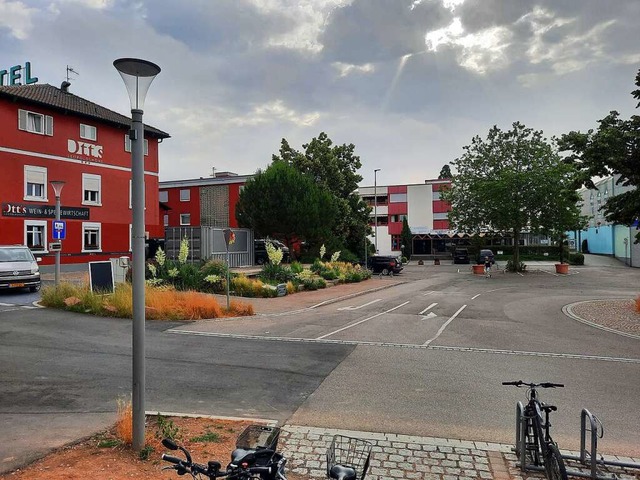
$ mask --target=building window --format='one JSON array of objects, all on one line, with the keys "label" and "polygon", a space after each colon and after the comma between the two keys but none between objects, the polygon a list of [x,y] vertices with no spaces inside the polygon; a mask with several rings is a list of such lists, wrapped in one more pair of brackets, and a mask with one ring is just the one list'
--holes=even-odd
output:
[{"label": "building window", "polygon": [[96,223],[82,222],[83,238],[83,244],[82,251],[101,251],[101,223]]},{"label": "building window", "polygon": [[190,190],[186,189],[187,190],[180,190],[180,201],[184,202],[187,201],[187,202],[190,201]]},{"label": "building window", "polygon": [[24,186],[24,200],[28,200],[47,201],[47,191],[46,187],[47,183],[47,169],[43,167],[25,165],[24,170],[24,177],[25,181]]},{"label": "building window", "polygon": [[159,191],[159,202],[164,202],[164,203],[168,202],[168,191],[164,190],[166,191]]},{"label": "building window", "polygon": [[397,251],[401,250],[401,244],[402,246],[401,237],[398,235],[392,235],[391,239],[392,243],[392,245],[391,249],[395,251]]},{"label": "building window", "polygon": [[440,191],[433,191],[432,194],[432,200],[435,201],[439,200],[441,199],[441,195]]},{"label": "building window", "polygon": [[406,217],[406,215],[391,215],[391,222],[403,222]]},{"label": "building window", "polygon": [[165,227],[169,225],[169,215],[167,214],[166,213],[163,217],[163,224]]},{"label": "building window", "polygon": [[20,130],[43,135],[52,136],[53,134],[53,117],[20,109],[18,111],[18,128]]},{"label": "building window", "polygon": [[434,213],[433,215],[433,219],[436,220],[447,220],[448,218],[448,213],[446,212],[442,212],[444,213]]},{"label": "building window", "polygon": [[180,217],[180,224],[181,226],[185,226],[190,225],[190,214],[181,214]]},{"label": "building window", "polygon": [[97,141],[97,129],[96,127],[84,124],[80,124],[80,138],[89,140],[93,141]]},{"label": "building window", "polygon": [[46,242],[47,238],[47,221],[40,221],[30,220],[25,222],[25,244],[33,251],[43,252],[47,250],[47,246]]},{"label": "building window", "polygon": [[[125,151],[127,152],[131,152],[131,141],[128,134],[125,134]],[[147,156],[148,154],[148,141],[145,137],[144,142],[144,155]]]},{"label": "building window", "polygon": [[390,203],[406,203],[407,201],[407,194],[405,193],[393,193],[389,195],[389,199]]},{"label": "building window", "polygon": [[83,199],[82,204],[91,205],[101,205],[101,175],[86,174],[82,173],[83,191]]}]

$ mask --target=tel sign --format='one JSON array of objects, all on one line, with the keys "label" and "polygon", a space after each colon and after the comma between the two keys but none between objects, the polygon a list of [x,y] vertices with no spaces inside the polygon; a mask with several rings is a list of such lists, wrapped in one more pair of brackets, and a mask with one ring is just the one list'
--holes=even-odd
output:
[{"label": "tel sign", "polygon": [[0,86],[7,85],[11,86],[16,85],[22,85],[21,79],[24,79],[24,84],[27,85],[36,83],[39,78],[31,76],[31,66],[30,62],[25,62],[24,68],[22,65],[16,65],[4,70],[0,70]]}]

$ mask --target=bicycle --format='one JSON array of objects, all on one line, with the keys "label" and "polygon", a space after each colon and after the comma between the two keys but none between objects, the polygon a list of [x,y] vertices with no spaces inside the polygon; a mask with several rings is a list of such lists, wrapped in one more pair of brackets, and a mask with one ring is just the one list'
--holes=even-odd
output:
[{"label": "bicycle", "polygon": [[[219,461],[209,461],[206,465],[193,462],[189,451],[169,438],[162,439],[163,446],[170,450],[180,450],[184,453],[185,459],[163,454],[162,460],[174,464],[163,469],[173,469],[181,476],[189,473],[194,479],[206,477],[212,480],[225,477],[229,480],[286,480],[285,468],[286,460],[283,455],[276,451],[280,431],[279,427],[271,427],[259,425],[250,425],[241,433],[236,442],[236,448],[231,454],[231,461],[224,472]],[[334,480],[364,480],[368,469],[372,447],[371,443],[360,439],[335,435],[326,453],[327,463],[327,478]]]},{"label": "bicycle", "polygon": [[525,470],[527,455],[531,460],[532,464],[539,469],[543,467],[548,480],[567,480],[567,474],[565,465],[557,444],[552,438],[550,432],[551,423],[549,418],[550,412],[557,411],[557,407],[543,402],[539,399],[537,388],[553,388],[564,387],[564,384],[548,383],[529,383],[519,380],[510,382],[502,382],[503,385],[512,385],[519,388],[523,386],[528,387],[527,395],[528,403],[524,408],[522,418],[517,426],[516,451],[521,463],[521,468]]}]

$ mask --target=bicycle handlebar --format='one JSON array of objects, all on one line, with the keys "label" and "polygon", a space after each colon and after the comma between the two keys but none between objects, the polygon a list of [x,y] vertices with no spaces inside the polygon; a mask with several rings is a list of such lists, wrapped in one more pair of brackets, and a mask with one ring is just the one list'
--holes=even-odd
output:
[{"label": "bicycle handlebar", "polygon": [[525,382],[521,380],[517,380],[519,381],[502,382],[502,385],[512,385],[517,387],[526,386],[532,388],[540,387],[541,388],[554,388],[558,387],[560,388],[564,387],[564,384],[554,383],[549,382],[537,383],[533,383]]}]

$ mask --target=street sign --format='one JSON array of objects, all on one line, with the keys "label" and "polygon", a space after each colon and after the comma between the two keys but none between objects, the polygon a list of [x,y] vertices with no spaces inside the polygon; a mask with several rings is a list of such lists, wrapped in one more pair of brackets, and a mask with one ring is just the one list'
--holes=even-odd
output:
[{"label": "street sign", "polygon": [[53,234],[52,238],[55,240],[64,240],[66,237],[66,221],[60,220],[54,220],[53,222],[53,226],[52,230]]}]

